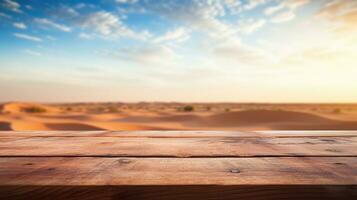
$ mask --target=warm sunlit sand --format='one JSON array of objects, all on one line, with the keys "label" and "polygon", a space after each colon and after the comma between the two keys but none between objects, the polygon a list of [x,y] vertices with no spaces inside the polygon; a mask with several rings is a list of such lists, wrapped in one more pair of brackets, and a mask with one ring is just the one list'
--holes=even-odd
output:
[{"label": "warm sunlit sand", "polygon": [[357,105],[353,104],[255,104],[213,103],[209,104],[205,103],[87,103],[65,104],[51,104],[21,103],[18,102],[14,103],[5,103],[0,106],[0,130],[269,130],[273,129],[278,130],[357,130]]}]

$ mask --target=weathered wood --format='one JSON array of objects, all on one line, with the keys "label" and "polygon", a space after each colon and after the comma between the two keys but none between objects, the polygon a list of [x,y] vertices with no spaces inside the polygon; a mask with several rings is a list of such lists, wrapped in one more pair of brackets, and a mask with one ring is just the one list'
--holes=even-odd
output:
[{"label": "weathered wood", "polygon": [[357,137],[332,137],[326,138],[322,137],[284,138],[245,138],[233,137],[211,138],[144,138],[110,137],[0,137],[0,156],[131,156],[136,157],[145,156],[154,157],[156,156],[161,157],[165,156],[170,157],[235,157],[258,156],[357,156]]},{"label": "weathered wood", "polygon": [[346,185],[357,184],[357,158],[353,157],[296,158],[297,157],[289,158],[127,158],[123,157],[115,158],[44,158],[30,158],[0,158],[0,185],[4,186],[19,185],[76,185],[80,186],[97,185],[208,185],[306,185]]},{"label": "weathered wood", "polygon": [[324,186],[314,185],[254,185],[236,186],[208,185],[200,186],[196,185],[162,186],[113,186],[108,185],[104,186],[10,186],[0,187],[0,196],[2,199],[21,200],[35,199],[38,200],[46,199],[55,200],[99,200],[111,200],[115,199],[120,200],[175,200],[263,200],[275,200],[279,199],[294,200],[355,200],[357,197],[357,186],[333,185]]},{"label": "weathered wood", "polygon": [[133,132],[121,131],[110,132],[106,131],[84,132],[57,131],[53,132],[0,132],[0,199],[164,199],[314,199],[357,199],[357,131],[330,132],[326,131],[277,131],[238,132],[192,131],[187,132],[177,131],[137,131]]}]

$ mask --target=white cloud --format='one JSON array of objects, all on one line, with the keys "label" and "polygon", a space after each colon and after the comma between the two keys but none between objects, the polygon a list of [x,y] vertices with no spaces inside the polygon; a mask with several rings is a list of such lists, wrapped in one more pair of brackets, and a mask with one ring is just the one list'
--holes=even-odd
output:
[{"label": "white cloud", "polygon": [[86,28],[91,27],[101,34],[105,35],[109,35],[116,31],[116,30],[121,28],[122,24],[122,23],[119,18],[110,13],[105,11],[100,11],[102,12],[97,12],[90,15],[82,22],[82,26]]},{"label": "white cloud", "polygon": [[116,37],[125,37],[144,40],[150,37],[151,36],[149,32],[148,31],[136,32],[133,30],[129,28],[123,23],[119,17],[109,12],[103,11],[99,11],[88,16],[80,23],[83,29],[84,28],[92,29],[96,32],[99,33],[104,36],[109,37],[109,36]]},{"label": "white cloud", "polygon": [[244,10],[250,10],[255,8],[260,5],[264,4],[266,1],[267,0],[249,0],[243,7]]},{"label": "white cloud", "polygon": [[26,5],[25,8],[29,10],[32,10],[32,6],[28,5]]},{"label": "white cloud", "polygon": [[283,10],[286,9],[292,10],[292,11],[309,3],[311,1],[309,0],[286,0],[276,5],[272,6],[271,6],[265,9],[264,12],[267,15],[271,15],[278,12]]},{"label": "white cloud", "polygon": [[334,1],[327,2],[316,14],[316,16],[321,17],[326,17],[330,19],[334,19],[338,16],[352,12],[357,10],[357,1],[345,0],[332,0]]},{"label": "white cloud", "polygon": [[55,37],[48,35],[45,37],[49,40],[53,41],[57,40]]},{"label": "white cloud", "polygon": [[[357,39],[356,35],[357,31],[357,25],[356,27],[357,19],[357,1],[343,0],[334,0],[327,3],[320,8],[315,14],[315,19],[322,20],[326,21],[330,25],[331,29],[330,31],[334,32],[340,38],[355,38],[355,42]],[[352,40],[351,43],[355,43]]]},{"label": "white cloud", "polygon": [[48,26],[52,28],[53,28],[66,32],[70,32],[71,30],[71,28],[65,25],[59,24],[52,21],[48,19],[44,18],[35,18],[34,21],[39,24],[44,26]]},{"label": "white cloud", "polygon": [[303,6],[309,3],[311,1],[309,0],[289,0],[285,1],[286,6],[291,9],[293,9],[293,10]]},{"label": "white cloud", "polygon": [[116,0],[117,3],[127,3],[132,4],[138,2],[138,0]]},{"label": "white cloud", "polygon": [[27,48],[24,52],[30,55],[35,56],[40,56],[43,55],[39,52],[28,49]]},{"label": "white cloud", "polygon": [[175,1],[161,1],[157,3],[153,4],[145,4],[145,9],[149,12],[155,13],[162,17],[178,22],[182,22],[196,30],[206,31],[225,32],[230,27],[224,23],[217,19],[217,17],[225,16],[225,10],[223,4],[219,1],[208,1],[198,0],[196,1],[190,1],[186,3],[179,2]]},{"label": "white cloud", "polygon": [[23,12],[20,9],[21,5],[17,2],[12,0],[3,0],[3,1],[2,5],[6,8],[14,12],[21,13]]},{"label": "white cloud", "polygon": [[253,20],[255,19],[248,19],[250,20],[242,21],[240,22],[239,26],[240,32],[242,32],[244,34],[250,34],[254,32],[265,25],[266,21],[263,19]]},{"label": "white cloud", "polygon": [[[184,26],[188,29],[195,32],[203,33],[202,37],[208,37],[208,40],[220,38],[220,39],[224,38],[229,40],[237,36],[239,29],[236,24],[232,23],[232,21],[224,18],[231,13],[232,16],[240,13],[245,5],[250,8],[249,9],[262,4],[267,1],[257,0],[253,0],[243,4],[242,1],[236,0],[213,0],[215,1],[199,0],[185,1],[185,4],[181,1],[165,0],[156,0],[154,1],[144,1],[141,7],[145,9],[145,12],[157,15],[170,21],[174,24],[179,24],[180,26]],[[260,27],[263,22],[260,22]]]},{"label": "white cloud", "polygon": [[79,3],[75,5],[74,8],[76,9],[91,8],[95,8],[96,6],[97,5],[86,3]]},{"label": "white cloud", "polygon": [[285,8],[285,6],[284,2],[273,6],[267,7],[264,11],[265,14],[267,15],[271,15]]},{"label": "white cloud", "polygon": [[127,48],[123,48],[113,54],[116,57],[126,60],[143,64],[157,64],[161,65],[172,64],[170,61],[174,60],[177,57],[174,51],[168,47],[163,45],[150,45],[148,46],[141,47],[135,48],[136,47]]},{"label": "white cloud", "polygon": [[280,23],[289,21],[295,18],[295,14],[291,11],[287,11],[282,13],[281,13],[273,17],[272,17],[270,21],[273,23]]},{"label": "white cloud", "polygon": [[78,36],[79,38],[89,40],[89,39],[93,39],[94,36],[90,34],[84,33],[80,33]]},{"label": "white cloud", "polygon": [[62,17],[74,17],[79,15],[79,14],[74,8],[66,6],[60,6],[62,7],[58,8],[58,10],[56,14],[57,16]]},{"label": "white cloud", "polygon": [[227,8],[232,8],[240,6],[242,4],[240,0],[223,0],[223,2]]},{"label": "white cloud", "polygon": [[166,32],[165,34],[155,39],[154,40],[155,43],[168,42],[172,41],[175,42],[183,42],[189,39],[190,37],[189,33],[188,32],[185,28],[181,27],[174,30]]},{"label": "white cloud", "polygon": [[263,51],[257,48],[239,43],[233,43],[229,44],[225,44],[221,45],[213,49],[213,54],[225,59],[229,59],[235,61],[239,63],[248,64],[258,65],[262,64],[267,65],[267,64],[272,62],[272,57]]},{"label": "white cloud", "polygon": [[19,29],[25,29],[28,27],[23,23],[13,23],[13,26]]},{"label": "white cloud", "polygon": [[8,19],[13,18],[11,16],[4,13],[0,12],[0,17],[3,17]]},{"label": "white cloud", "polygon": [[18,33],[14,33],[13,35],[18,38],[19,38],[31,41],[38,42],[42,42],[42,39],[38,37],[33,36],[25,34]]}]

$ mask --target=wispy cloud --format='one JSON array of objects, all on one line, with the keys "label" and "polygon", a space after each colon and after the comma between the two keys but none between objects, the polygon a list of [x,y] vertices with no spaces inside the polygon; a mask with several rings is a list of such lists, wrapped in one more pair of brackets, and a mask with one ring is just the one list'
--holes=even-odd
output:
[{"label": "wispy cloud", "polygon": [[12,17],[10,15],[0,12],[0,17],[7,18],[7,19],[11,19]]},{"label": "wispy cloud", "polygon": [[34,21],[39,24],[43,26],[54,28],[65,32],[70,32],[71,30],[71,28],[65,25],[56,23],[48,19],[44,18],[35,18]]},{"label": "wispy cloud", "polygon": [[224,5],[220,1],[216,1],[211,3],[207,1],[189,1],[184,4],[178,1],[161,1],[157,4],[151,4],[149,3],[145,5],[145,9],[149,12],[158,14],[158,15],[173,21],[185,23],[187,26],[191,26],[194,29],[212,31],[219,32],[223,32],[230,28],[227,25],[218,19],[217,18],[225,15]]},{"label": "wispy cloud", "polygon": [[121,4],[127,3],[132,4],[138,2],[138,0],[114,0],[118,3],[122,3]]},{"label": "wispy cloud", "polygon": [[37,42],[42,42],[43,40],[41,38],[25,34],[19,33],[14,33],[13,35],[18,38],[27,40]]},{"label": "wispy cloud", "polygon": [[308,4],[311,1],[309,0],[283,0],[285,1],[281,1],[279,4],[275,5],[265,8],[264,13],[267,15],[271,15],[283,10],[286,9],[293,11],[298,8]]},{"label": "wispy cloud", "polygon": [[330,20],[334,20],[341,16],[351,15],[352,12],[352,14],[357,12],[357,1],[349,0],[334,0],[325,4],[316,14],[316,16],[320,17],[324,17],[330,19]]},{"label": "wispy cloud", "polygon": [[86,28],[92,28],[97,32],[104,35],[109,35],[121,29],[127,29],[124,27],[122,27],[123,25],[119,18],[116,16],[108,12],[102,11],[101,12],[97,12],[90,15],[81,22],[81,25]]},{"label": "wispy cloud", "polygon": [[265,19],[257,19],[259,20],[252,19],[248,19],[250,20],[240,21],[239,26],[240,32],[242,32],[244,34],[250,34],[254,32],[265,25],[266,21]]},{"label": "wispy cloud", "polygon": [[32,50],[28,49],[27,48],[24,52],[30,55],[35,56],[40,56],[43,55],[39,52]]},{"label": "wispy cloud", "polygon": [[52,36],[48,35],[45,37],[49,40],[54,41],[58,39]]},{"label": "wispy cloud", "polygon": [[287,7],[293,10],[308,4],[309,2],[310,4],[310,0],[289,0],[285,1],[286,8]]},{"label": "wispy cloud", "polygon": [[283,3],[282,3],[268,7],[264,10],[264,13],[267,15],[271,15],[285,8],[285,4]]},{"label": "wispy cloud", "polygon": [[273,17],[272,17],[270,21],[273,23],[280,23],[289,21],[294,19],[295,18],[295,14],[291,11],[285,11],[287,12],[283,12]]},{"label": "wispy cloud", "polygon": [[17,2],[12,0],[3,0],[3,4],[2,2],[3,7],[4,7],[14,12],[18,13],[22,13],[21,8],[20,10],[21,5]]},{"label": "wispy cloud", "polygon": [[179,42],[177,43],[183,42],[189,39],[190,37],[189,32],[183,27],[182,27],[166,32],[164,35],[160,36],[155,39],[154,38],[154,42],[158,43],[165,42]]},{"label": "wispy cloud", "polygon": [[166,46],[162,45],[149,45],[151,46],[132,48],[122,48],[117,51],[109,53],[112,54],[112,55],[121,59],[128,60],[132,62],[134,62],[147,65],[157,64],[162,65],[169,64],[173,64],[169,62],[174,60],[177,56],[173,50]]},{"label": "wispy cloud", "polygon": [[13,26],[19,29],[25,29],[28,27],[23,23],[20,22],[16,23],[17,22],[13,23]]},{"label": "wispy cloud", "polygon": [[233,44],[228,44],[220,45],[217,47],[213,49],[213,54],[225,59],[229,59],[233,61],[237,62],[241,64],[256,65],[266,65],[271,63],[272,61],[271,56],[266,53],[262,50],[258,48],[242,44],[243,43],[231,43]]},{"label": "wispy cloud", "polygon": [[136,39],[144,40],[151,36],[149,32],[147,31],[136,32],[125,25],[119,17],[109,12],[104,11],[100,11],[91,14],[86,17],[85,19],[80,22],[80,24],[82,28],[91,29],[105,37],[126,37]]},{"label": "wispy cloud", "polygon": [[325,4],[315,15],[317,18],[326,20],[335,26],[335,30],[338,32],[346,32],[357,31],[356,22],[357,24],[357,1],[342,0],[336,1],[338,0],[334,0]]},{"label": "wispy cloud", "polygon": [[249,0],[246,2],[248,3],[243,6],[244,10],[249,10],[254,9],[254,8],[267,2],[267,0]]},{"label": "wispy cloud", "polygon": [[89,40],[89,39],[93,39],[95,37],[91,34],[83,33],[80,33],[78,36],[79,38]]}]

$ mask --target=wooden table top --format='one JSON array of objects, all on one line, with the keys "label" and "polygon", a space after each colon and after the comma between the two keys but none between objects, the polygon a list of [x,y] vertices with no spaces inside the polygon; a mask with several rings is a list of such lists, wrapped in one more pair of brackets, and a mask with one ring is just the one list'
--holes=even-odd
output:
[{"label": "wooden table top", "polygon": [[107,131],[73,131],[17,132],[0,132],[0,199],[24,199],[31,197],[38,199],[69,199],[76,197],[83,199],[139,199],[235,199],[277,199],[281,198],[300,199],[338,199],[342,198],[353,199],[357,196],[357,131],[262,131],[242,132],[230,131]]}]

